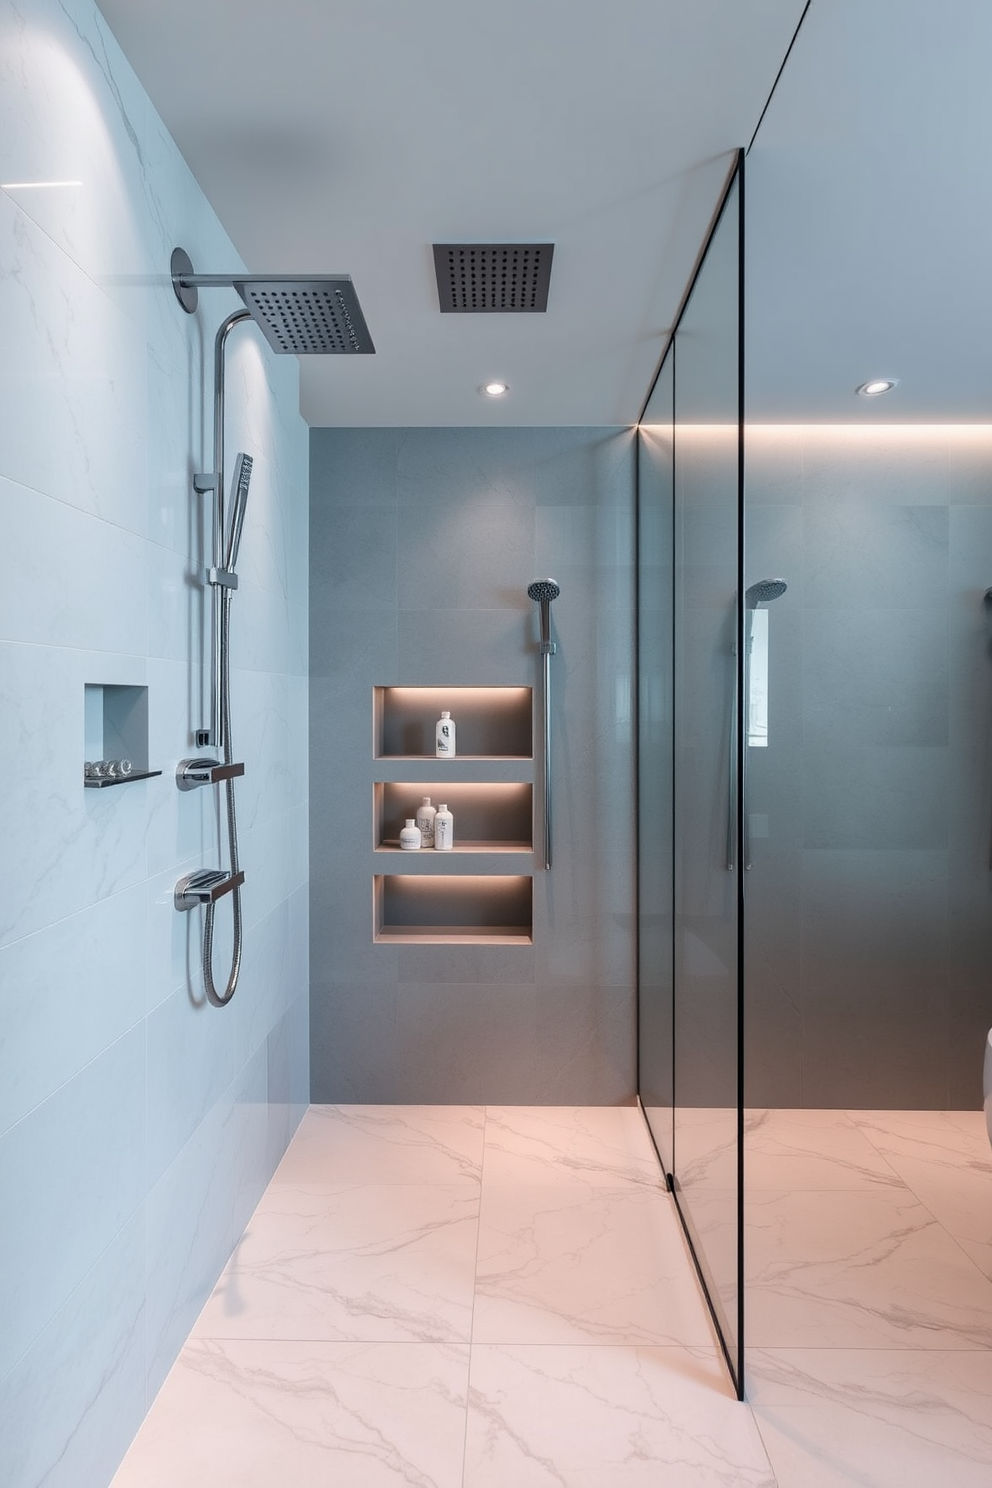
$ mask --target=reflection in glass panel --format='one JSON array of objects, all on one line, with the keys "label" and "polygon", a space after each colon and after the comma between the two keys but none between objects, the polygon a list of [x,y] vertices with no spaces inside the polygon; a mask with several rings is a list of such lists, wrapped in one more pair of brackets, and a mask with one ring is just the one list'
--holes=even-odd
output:
[{"label": "reflection in glass panel", "polygon": [[639,765],[638,900],[639,1092],[644,1112],[667,1173],[673,1169],[673,967],[672,942],[673,790],[673,359],[670,352],[655,384],[640,428],[638,451],[638,673]]},{"label": "reflection in glass panel", "polygon": [[740,1379],[739,1046],[738,880],[741,868],[738,839],[737,771],[741,658],[738,645],[739,467],[739,195],[734,184],[678,330],[675,343],[675,861],[674,1134],[676,1195],[732,1364]]}]

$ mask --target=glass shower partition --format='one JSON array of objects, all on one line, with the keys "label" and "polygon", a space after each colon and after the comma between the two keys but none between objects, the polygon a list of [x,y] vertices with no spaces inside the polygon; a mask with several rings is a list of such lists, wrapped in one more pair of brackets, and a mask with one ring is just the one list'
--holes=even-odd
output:
[{"label": "glass shower partition", "polygon": [[[642,420],[639,483],[640,1090],[642,1106],[666,1169],[739,1393],[742,1387],[742,1053],[743,717],[744,663],[739,638],[743,632],[742,218],[743,160],[739,156],[709,241]],[[660,721],[667,712],[671,719],[667,740]],[[672,559],[663,557],[666,525]]]}]

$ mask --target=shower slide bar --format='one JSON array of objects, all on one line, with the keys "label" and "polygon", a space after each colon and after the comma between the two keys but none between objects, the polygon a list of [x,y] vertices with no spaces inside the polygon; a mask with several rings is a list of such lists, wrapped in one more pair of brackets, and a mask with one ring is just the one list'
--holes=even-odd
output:
[{"label": "shower slide bar", "polygon": [[560,587],[554,580],[547,578],[533,582],[527,589],[528,596],[541,605],[541,642],[543,694],[543,740],[544,762],[543,798],[544,818],[544,865],[546,870],[550,870],[552,863],[552,751],[551,728],[551,671],[550,660],[557,648],[550,635],[550,604],[560,593]]}]

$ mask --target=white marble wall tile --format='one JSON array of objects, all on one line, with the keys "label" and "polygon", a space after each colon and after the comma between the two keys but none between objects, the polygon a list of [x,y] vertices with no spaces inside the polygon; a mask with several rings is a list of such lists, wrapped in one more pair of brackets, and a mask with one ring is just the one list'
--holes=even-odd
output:
[{"label": "white marble wall tile", "polygon": [[450,1344],[359,1344],[196,1340],[184,1350],[112,1484],[117,1488],[271,1488],[275,1483],[301,1488],[321,1488],[339,1482],[351,1488],[395,1488],[399,1483],[424,1488],[460,1488],[464,1442],[464,1416],[468,1379],[468,1347]]},{"label": "white marble wall tile", "polygon": [[240,1067],[264,1042],[285,1013],[300,988],[291,980],[289,948],[289,901],[284,900],[269,914],[245,930],[241,971],[235,996],[229,1007],[222,1010],[225,1035],[230,1039],[235,1067]]},{"label": "white marble wall tile", "polygon": [[468,1342],[470,1337],[479,1205],[478,1185],[363,1185],[341,1189],[279,1186],[266,1192],[194,1329],[197,1338],[309,1339],[414,1342],[439,1341]]},{"label": "white marble wall tile", "polygon": [[[14,1069],[1,1121],[15,1120],[0,1149],[18,1171],[14,1220],[0,1241],[9,1251],[38,1233],[30,1257],[5,1255],[8,1276],[17,1276],[16,1326],[4,1329],[4,1348],[28,1348],[98,1244],[133,1211],[149,1219],[149,1378],[156,1387],[215,1278],[296,1120],[287,1092],[304,1099],[306,1029],[300,1013],[307,957],[288,943],[287,899],[307,879],[306,755],[296,748],[289,780],[259,778],[257,856],[249,864],[249,941],[261,964],[247,973],[245,1006],[228,1014],[200,1010],[199,916],[175,913],[171,890],[182,873],[217,861],[219,821],[204,796],[180,797],[172,775],[200,724],[205,503],[191,491],[192,472],[210,467],[214,330],[237,300],[231,290],[206,293],[195,317],[181,312],[168,281],[169,252],[179,241],[202,269],[238,268],[241,262],[91,0],[10,0],[0,15],[0,128],[7,180],[80,179],[79,189],[0,191],[0,500],[9,541],[0,586],[0,763],[18,788],[3,794],[0,938],[12,976],[2,1055]],[[275,680],[255,717],[250,695],[243,734],[248,752],[274,713],[298,719],[306,673],[307,432],[298,414],[298,363],[272,356],[251,330],[232,345],[228,432],[231,449],[247,448],[259,457],[243,550],[247,579],[236,624],[249,666],[295,674]],[[25,1433],[66,1432],[53,1484],[106,1488],[110,1450],[135,1420],[106,1358],[105,1391],[53,1379],[44,1419],[25,1419]],[[149,686],[150,762],[162,778],[102,792],[82,789],[84,682]],[[149,1054],[151,1161],[145,1155],[145,1045]],[[148,1192],[167,1161],[181,1180]],[[122,1073],[113,1062],[132,1038],[136,1057]],[[266,1111],[270,1059],[279,1116]],[[230,938],[229,914],[219,929],[218,967]],[[271,974],[281,954],[286,976]]]},{"label": "white marble wall tile", "polygon": [[309,846],[306,831],[307,807],[305,802],[287,809],[281,816],[267,818],[242,831],[239,823],[239,857],[247,878],[242,893],[243,911],[246,925],[254,924],[307,881],[309,876]]},{"label": "white marble wall tile", "polygon": [[273,591],[242,579],[236,597],[237,613],[233,614],[232,604],[231,657],[232,675],[244,670],[275,672],[304,675],[307,667],[307,638],[308,622],[305,602],[285,598]]},{"label": "white marble wall tile", "polygon": [[4,793],[0,805],[0,837],[6,844],[0,899],[0,943],[16,939],[146,877],[145,835],[148,818],[148,794],[158,782],[146,781],[100,791],[83,789],[82,779],[84,752],[83,700],[85,682],[144,683],[144,663],[139,659],[28,645],[0,645],[0,758],[19,787]]},{"label": "white marble wall tile", "polygon": [[[144,380],[145,344],[143,336],[102,292],[0,191],[0,326],[5,346],[18,348],[0,367],[0,430],[5,474],[14,481],[133,531],[137,530],[135,492],[140,492],[146,467],[144,436],[149,414]],[[144,528],[143,503],[138,510]]]},{"label": "white marble wall tile", "polygon": [[148,1402],[158,1390],[239,1238],[271,1174],[266,1147],[267,1125],[267,1074],[264,1048],[239,1073],[147,1196],[146,1215],[147,1366]]},{"label": "white marble wall tile", "polygon": [[[225,1017],[226,1009],[217,1009],[202,1001],[194,1002],[186,988],[180,988],[147,1015],[147,1088],[148,1172],[150,1184],[156,1182],[233,1080],[236,1069],[232,1029]],[[216,976],[220,982],[221,968],[227,965],[218,954]]]},{"label": "white marble wall tile", "polygon": [[634,1184],[615,1190],[577,1181],[520,1187],[490,1183],[486,1174],[480,1228],[473,1343],[577,1343],[709,1345],[713,1339],[712,1327],[695,1285],[687,1285],[687,1252],[673,1205],[668,1196]]},{"label": "white marble wall tile", "polygon": [[7,640],[143,655],[147,652],[146,610],[148,545],[121,527],[13,481],[0,478],[0,519],[13,561],[5,570],[5,581],[0,592],[0,635]]},{"label": "white marble wall tile", "polygon": [[775,1488],[776,1481],[750,1413],[736,1402],[728,1386],[724,1366],[715,1349],[514,1346],[497,1348],[475,1345],[472,1351],[464,1488],[660,1488]]},{"label": "white marble wall tile", "polygon": [[753,1350],[750,1355],[748,1395],[759,1428],[781,1488],[908,1488],[931,1488],[934,1483],[954,1484],[954,1488],[986,1488],[992,1464],[992,1356],[986,1351],[953,1351],[808,1349],[804,1350]]},{"label": "white marble wall tile", "polygon": [[202,752],[193,745],[192,732],[201,720],[199,668],[192,671],[186,662],[155,659],[147,661],[149,737],[149,766],[163,772],[149,799],[150,814],[146,836],[148,877],[175,870],[190,859],[205,860],[206,853],[216,854],[219,836],[215,794],[205,789],[182,793],[176,785],[175,772],[180,760]]},{"label": "white marble wall tile", "polygon": [[[140,884],[0,949],[0,1132],[7,1130],[145,1016],[144,971],[146,933],[145,888]],[[67,976],[62,968],[75,965],[75,974]]]},{"label": "white marble wall tile", "polygon": [[105,1488],[145,1408],[144,1371],[144,1223],[139,1212],[113,1240],[0,1384],[0,1481],[11,1488]]},{"label": "white marble wall tile", "polygon": [[664,1180],[640,1111],[635,1107],[550,1107],[488,1106],[486,1116],[485,1169],[487,1182],[522,1185],[536,1183],[544,1187],[557,1181],[581,1181],[597,1187],[617,1187],[629,1183],[664,1189]]},{"label": "white marble wall tile", "polygon": [[886,1190],[850,1192],[755,1193],[749,1197],[747,1222],[748,1340],[760,1347],[914,1348],[992,1349],[992,1285],[910,1191]]},{"label": "white marble wall tile", "polygon": [[482,1107],[456,1106],[325,1105],[310,1107],[273,1180],[277,1185],[369,1183],[400,1184],[480,1182],[483,1151],[484,1112]]},{"label": "white marble wall tile", "polygon": [[203,864],[200,854],[145,882],[146,898],[145,992],[147,1012],[157,1007],[180,988],[184,988],[199,1001],[202,997],[202,977],[200,969],[200,935],[198,914],[177,912],[174,903],[174,891],[177,880]]},{"label": "white marble wall tile", "polygon": [[0,1379],[45,1326],[139,1206],[143,1191],[145,1145],[144,1122],[144,1029],[139,1024],[0,1138],[0,1192],[9,1197],[0,1234],[0,1367]]}]

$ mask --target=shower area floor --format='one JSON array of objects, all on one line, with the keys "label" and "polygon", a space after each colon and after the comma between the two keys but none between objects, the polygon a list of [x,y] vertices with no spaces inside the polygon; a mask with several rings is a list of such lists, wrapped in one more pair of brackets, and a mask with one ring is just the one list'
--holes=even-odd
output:
[{"label": "shower area floor", "polygon": [[[926,1333],[928,1255],[925,1246],[887,1298],[861,1285],[931,1222],[900,1208],[894,1168],[875,1144],[852,1165],[853,1119],[845,1113],[751,1113],[751,1167],[766,1148],[765,1185],[748,1203],[765,1203],[754,1272],[752,1309],[768,1335],[751,1350],[751,1406],[734,1400],[682,1236],[638,1110],[630,1108],[324,1106],[310,1109],[121,1468],[112,1488],[399,1488],[837,1488],[988,1484],[992,1462],[992,1280],[958,1247],[979,1284],[955,1295],[958,1311],[943,1330]],[[808,1194],[833,1193],[835,1216],[855,1212],[857,1195],[893,1200],[887,1241],[880,1225],[841,1254],[786,1253],[805,1235],[830,1246],[815,1204],[802,1237],[796,1228]],[[975,1122],[923,1113],[922,1124],[939,1135],[928,1151],[960,1136],[967,1170],[992,1200],[992,1164],[975,1148]],[[783,1333],[780,1308],[822,1294],[837,1316],[866,1318],[860,1339],[811,1314],[813,1336]],[[924,1338],[907,1351],[875,1328],[874,1315],[897,1328],[908,1309]],[[992,1201],[983,1256],[992,1259]],[[795,1222],[782,1218],[795,1196]]]}]

